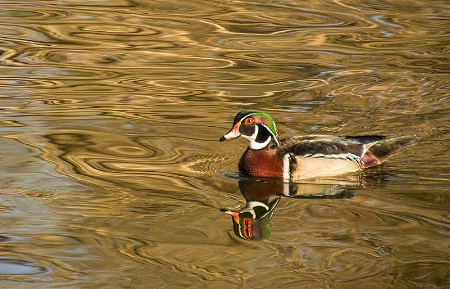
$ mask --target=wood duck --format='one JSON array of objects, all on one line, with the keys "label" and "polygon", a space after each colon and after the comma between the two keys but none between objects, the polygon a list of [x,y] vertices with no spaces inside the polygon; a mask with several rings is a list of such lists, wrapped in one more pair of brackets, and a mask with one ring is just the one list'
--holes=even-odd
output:
[{"label": "wood duck", "polygon": [[222,141],[229,140],[241,136],[248,140],[248,147],[240,159],[238,166],[240,172],[247,176],[280,180],[286,182],[293,182],[307,179],[329,177],[354,172],[384,163],[390,156],[405,148],[418,142],[418,138],[414,136],[408,136],[389,138],[382,136],[348,136],[344,137],[321,135],[297,136],[280,140],[278,138],[275,122],[269,114],[259,111],[241,111],[235,117],[231,130],[219,139]]}]

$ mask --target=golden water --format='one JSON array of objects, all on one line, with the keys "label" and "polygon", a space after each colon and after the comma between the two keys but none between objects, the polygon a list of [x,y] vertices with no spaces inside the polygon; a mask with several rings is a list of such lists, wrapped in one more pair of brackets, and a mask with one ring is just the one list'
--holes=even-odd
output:
[{"label": "golden water", "polygon": [[[221,1],[70,0],[40,1],[7,0],[0,2],[0,255],[0,288],[448,288],[450,284],[450,207],[449,178],[450,11],[447,1],[372,1],[368,0],[328,1]],[[241,109],[262,109],[274,115],[281,137],[310,133],[349,134],[418,135],[422,142],[393,158],[389,164],[366,173],[361,181],[332,184],[304,184],[307,195],[333,190],[339,197],[281,198],[273,212],[264,241],[241,240],[234,233],[231,218],[219,210],[245,208],[246,200],[240,192],[236,176],[237,162],[246,145],[243,140],[221,143],[217,139],[229,130],[234,115]]]}]

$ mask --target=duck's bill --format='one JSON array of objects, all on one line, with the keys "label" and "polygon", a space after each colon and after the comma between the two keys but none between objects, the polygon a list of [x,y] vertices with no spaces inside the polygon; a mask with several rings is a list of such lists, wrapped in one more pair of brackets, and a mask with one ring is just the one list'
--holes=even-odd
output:
[{"label": "duck's bill", "polygon": [[231,215],[236,223],[238,224],[240,223],[239,216],[239,212],[235,211],[233,211],[226,209],[220,209],[221,212]]},{"label": "duck's bill", "polygon": [[240,122],[235,125],[234,126],[228,133],[222,136],[219,140],[219,141],[223,142],[222,141],[228,140],[239,137],[241,135],[239,131],[240,123]]}]

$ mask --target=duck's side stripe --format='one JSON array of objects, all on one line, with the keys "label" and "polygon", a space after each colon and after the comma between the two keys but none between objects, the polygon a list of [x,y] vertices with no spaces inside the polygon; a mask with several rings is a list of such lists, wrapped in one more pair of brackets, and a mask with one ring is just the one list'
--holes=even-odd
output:
[{"label": "duck's side stripe", "polygon": [[361,163],[361,157],[357,155],[350,153],[330,154],[326,154],[319,153],[315,154],[308,154],[301,157],[305,158],[309,158],[307,157],[316,158],[322,158],[341,159],[346,159],[358,164],[359,166]]}]

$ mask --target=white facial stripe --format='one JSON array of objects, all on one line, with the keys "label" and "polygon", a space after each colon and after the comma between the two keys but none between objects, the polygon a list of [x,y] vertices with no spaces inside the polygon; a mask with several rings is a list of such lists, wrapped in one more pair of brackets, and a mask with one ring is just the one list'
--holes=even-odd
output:
[{"label": "white facial stripe", "polygon": [[249,136],[242,134],[240,135],[245,138],[251,142],[253,141],[253,142],[255,141],[259,130],[258,126],[255,126],[255,131],[253,135]]},{"label": "white facial stripe", "polygon": [[264,124],[260,124],[263,126],[271,133],[273,138],[278,146],[280,145],[276,136],[277,135],[274,135],[272,131]]},{"label": "white facial stripe", "polygon": [[255,131],[253,135],[249,137],[249,139],[254,140],[256,140],[259,130],[259,128],[256,124],[255,129]]},{"label": "white facial stripe", "polygon": [[241,122],[246,118],[249,116],[247,115],[245,116],[242,118],[241,118],[239,122]]},{"label": "white facial stripe", "polygon": [[251,136],[247,136],[242,134],[241,136],[247,139],[249,143],[250,144],[248,144],[251,149],[255,149],[256,150],[261,149],[265,147],[270,143],[271,139],[270,136],[265,142],[261,143],[256,142],[256,139],[259,131],[259,127],[257,126],[255,126],[255,131],[253,135]]}]

